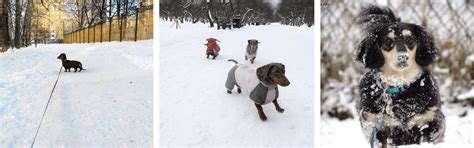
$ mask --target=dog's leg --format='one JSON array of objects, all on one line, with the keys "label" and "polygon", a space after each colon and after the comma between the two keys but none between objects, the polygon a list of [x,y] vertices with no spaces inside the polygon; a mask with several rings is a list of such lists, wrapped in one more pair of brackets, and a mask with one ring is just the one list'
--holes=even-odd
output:
[{"label": "dog's leg", "polygon": [[280,107],[280,106],[277,101],[277,100],[276,98],[273,102],[273,103],[275,107],[278,112],[283,113],[284,111],[284,109]]},{"label": "dog's leg", "polygon": [[237,92],[240,93],[242,92],[240,87],[237,87]]},{"label": "dog's leg", "polygon": [[421,133],[420,143],[425,142],[433,143],[437,143],[442,136],[443,136],[441,132],[439,131],[443,129],[439,129],[444,127],[437,121],[435,120],[436,121],[432,121],[426,124],[429,126],[425,128],[420,131]]},{"label": "dog's leg", "polygon": [[77,72],[77,68],[74,68],[75,71],[73,72]]},{"label": "dog's leg", "polygon": [[231,90],[227,90],[228,95],[229,94],[232,94],[232,91]]},{"label": "dog's leg", "polygon": [[255,103],[256,108],[257,108],[260,119],[263,121],[267,120],[267,118],[263,111],[263,109],[261,105]]},{"label": "dog's leg", "polygon": [[248,60],[247,56],[245,56],[245,60]]}]

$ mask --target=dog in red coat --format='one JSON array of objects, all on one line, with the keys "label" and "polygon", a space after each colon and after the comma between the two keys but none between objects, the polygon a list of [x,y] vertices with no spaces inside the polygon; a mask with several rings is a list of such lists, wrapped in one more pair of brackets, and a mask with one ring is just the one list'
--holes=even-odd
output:
[{"label": "dog in red coat", "polygon": [[207,40],[206,38],[207,44],[203,44],[206,46],[207,46],[206,55],[208,56],[205,58],[209,58],[209,56],[212,56],[214,60],[219,54],[220,48],[218,44],[217,43],[217,42],[221,42],[220,41],[214,38],[208,38]]}]

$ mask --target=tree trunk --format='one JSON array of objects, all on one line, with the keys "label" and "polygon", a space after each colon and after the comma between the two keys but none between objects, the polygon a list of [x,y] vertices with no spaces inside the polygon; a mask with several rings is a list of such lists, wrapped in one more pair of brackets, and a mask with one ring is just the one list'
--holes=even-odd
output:
[{"label": "tree trunk", "polygon": [[[125,29],[127,28],[128,14],[129,0],[125,0],[125,12],[124,10],[125,14],[122,22],[123,30],[120,32],[123,34],[124,38],[126,37],[125,34],[127,30]],[[125,25],[124,23],[125,21]]]},{"label": "tree trunk", "polygon": [[2,52],[6,52],[8,49],[8,29],[8,17],[7,12],[8,14],[7,8],[7,4],[9,4],[5,1],[0,1],[1,5],[0,18],[0,26],[2,46],[1,49]]},{"label": "tree trunk", "polygon": [[208,1],[210,2],[206,2],[208,3],[208,12],[207,17],[210,24],[210,26],[211,28],[215,26],[214,25],[211,14],[212,6],[212,0]]},{"label": "tree trunk", "polygon": [[112,0],[109,0],[109,8],[110,6],[109,13],[109,42],[111,42],[111,34],[112,22],[113,18],[112,13]]},{"label": "tree trunk", "polygon": [[105,0],[102,0],[102,3],[100,13],[100,41],[102,44],[103,40],[103,30],[104,16],[105,4]]},{"label": "tree trunk", "polygon": [[21,18],[21,0],[16,0],[15,15],[15,28],[14,33],[15,31],[14,38],[14,44],[17,49],[21,47],[21,32],[20,28]]},{"label": "tree trunk", "polygon": [[23,33],[23,42],[25,47],[30,45],[30,41],[31,23],[31,16],[32,0],[28,0],[27,4],[26,5],[26,10],[24,19],[23,24],[24,22]]},{"label": "tree trunk", "polygon": [[118,20],[120,24],[119,27],[119,32],[120,30],[119,35],[119,39],[120,43],[122,40],[122,23],[120,11],[121,7],[121,0],[118,0],[117,3],[117,8]]}]

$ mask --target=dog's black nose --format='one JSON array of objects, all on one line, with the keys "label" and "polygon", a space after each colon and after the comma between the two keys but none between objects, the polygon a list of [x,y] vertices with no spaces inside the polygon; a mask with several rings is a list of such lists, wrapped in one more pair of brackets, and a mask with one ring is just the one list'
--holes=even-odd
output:
[{"label": "dog's black nose", "polygon": [[405,62],[408,61],[409,57],[407,54],[400,54],[399,56],[398,54],[397,60],[401,62]]}]

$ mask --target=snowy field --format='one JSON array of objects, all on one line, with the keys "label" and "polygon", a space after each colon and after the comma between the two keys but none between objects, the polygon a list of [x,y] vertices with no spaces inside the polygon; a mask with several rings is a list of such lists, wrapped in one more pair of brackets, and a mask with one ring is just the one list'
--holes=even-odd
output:
[{"label": "snowy field", "polygon": [[35,147],[147,147],[152,146],[152,116],[153,80],[152,76],[153,70],[153,61],[152,40],[138,42],[82,44],[64,44],[38,45],[38,49],[33,46],[0,54],[0,147],[30,147],[62,62],[55,58],[64,51],[69,59],[81,61],[86,70],[79,73],[69,72],[61,74],[36,140]]},{"label": "snowy field", "polygon": [[[201,146],[205,147],[214,146],[272,146],[301,147],[313,147],[314,127],[314,28],[285,26],[278,24],[273,24],[265,26],[246,26],[240,29],[226,30],[216,30],[216,28],[208,28],[206,24],[196,23],[198,24],[187,23],[181,24],[181,29],[170,28],[171,23],[160,21],[160,146],[164,147],[187,146]],[[237,94],[235,89],[233,94],[227,94],[224,86],[228,71],[233,67],[234,63],[226,61],[230,59],[235,59],[241,63],[251,64],[244,61],[244,54],[248,39],[256,39],[260,41],[256,62],[252,67],[258,67],[273,62],[279,62],[284,64],[286,68],[286,75],[291,83],[288,87],[280,87],[279,104],[285,109],[285,113],[278,113],[272,103],[262,107],[268,118],[266,122],[261,121],[258,116],[256,107],[250,99],[241,94]],[[218,38],[221,49],[220,54],[215,60],[205,59],[205,39],[211,37]]]},{"label": "snowy field", "polygon": [[[322,117],[320,131],[321,129],[321,147],[327,148],[338,147],[370,147],[369,142],[365,139],[360,126],[359,118],[346,120],[341,122],[337,119],[331,119]],[[421,145],[417,145],[403,146],[404,147],[411,147],[415,148],[422,147],[435,147],[446,148],[450,147],[463,148],[472,148],[474,143],[474,109],[469,109],[466,117],[461,118],[456,115],[460,114],[459,110],[450,109],[444,105],[443,111],[446,116],[446,129],[444,141],[445,142],[435,145],[425,143]]]}]

